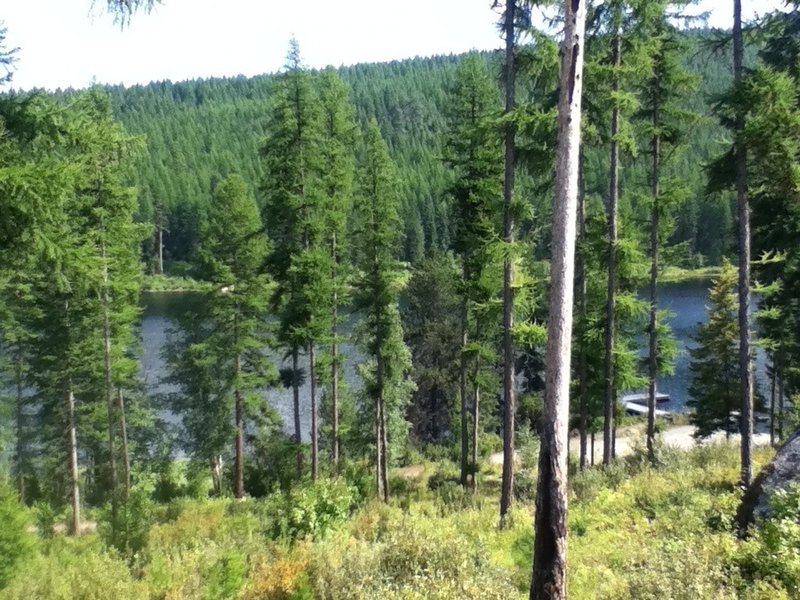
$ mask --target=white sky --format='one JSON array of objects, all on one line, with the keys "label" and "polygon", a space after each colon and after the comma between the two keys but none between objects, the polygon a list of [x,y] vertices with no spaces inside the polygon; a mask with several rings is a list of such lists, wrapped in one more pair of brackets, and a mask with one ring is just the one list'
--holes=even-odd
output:
[{"label": "white sky", "polygon": [[[71,87],[85,87],[93,82],[129,85],[163,79],[180,80],[198,77],[249,75],[276,71],[282,66],[291,35],[298,37],[305,62],[312,67],[371,62],[500,47],[495,24],[497,17],[490,8],[492,0],[166,0],[149,15],[136,14],[128,28],[121,30],[104,11],[105,0],[99,0],[92,11],[92,0],[2,0],[0,18],[8,29],[6,42],[9,47],[20,47],[13,84],[16,89]],[[711,11],[710,26],[729,27],[732,20],[732,0],[702,0],[697,11]],[[782,0],[743,0],[745,18],[782,5]]]}]

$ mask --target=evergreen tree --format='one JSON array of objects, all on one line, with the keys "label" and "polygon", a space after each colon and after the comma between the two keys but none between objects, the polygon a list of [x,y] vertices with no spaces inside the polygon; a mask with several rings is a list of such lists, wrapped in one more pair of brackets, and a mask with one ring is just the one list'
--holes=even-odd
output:
[{"label": "evergreen tree", "polygon": [[[446,139],[446,160],[453,173],[453,182],[450,187],[454,225],[453,246],[461,261],[462,279],[460,284],[462,301],[460,326],[462,341],[459,382],[461,425],[461,483],[466,487],[469,457],[468,408],[469,403],[467,387],[469,372],[476,373],[480,371],[480,343],[487,325],[484,319],[476,319],[474,305],[487,303],[495,294],[495,290],[486,288],[487,272],[491,267],[490,247],[498,238],[502,176],[502,151],[496,127],[498,96],[485,65],[476,54],[466,58],[459,68],[456,81],[451,93],[452,99],[449,112],[449,128]],[[471,398],[473,422],[472,448],[477,448],[479,404],[479,388],[477,380],[473,375]],[[475,320],[475,346],[469,347],[470,319]]]},{"label": "evergreen tree", "polygon": [[734,414],[739,408],[738,334],[737,320],[736,271],[726,259],[709,293],[708,321],[699,328],[696,337],[697,347],[691,351],[692,360],[691,367],[690,400],[688,404],[695,408],[690,420],[697,427],[696,436],[705,438],[721,428],[730,433]]},{"label": "evergreen tree", "polygon": [[268,262],[276,284],[272,299],[272,308],[279,318],[277,342],[290,353],[292,360],[290,381],[293,391],[298,476],[302,475],[302,457],[300,422],[300,384],[302,377],[299,365],[299,355],[304,349],[308,357],[312,426],[311,430],[312,478],[316,478],[318,467],[318,444],[315,345],[331,332],[333,314],[329,306],[333,297],[332,260],[328,240],[324,237],[325,223],[320,176],[321,129],[319,103],[313,88],[311,75],[301,65],[298,42],[292,40],[287,67],[274,92],[267,140],[262,149],[266,170],[262,191],[265,196],[264,221],[273,245]]},{"label": "evergreen tree", "polygon": [[323,228],[323,242],[327,244],[329,251],[331,295],[324,300],[331,315],[331,328],[329,333],[330,371],[328,382],[330,398],[331,458],[334,470],[338,469],[340,455],[339,422],[339,384],[342,361],[339,351],[340,337],[339,330],[340,318],[338,310],[348,302],[347,292],[348,264],[347,231],[348,219],[352,205],[356,127],[354,119],[354,110],[349,98],[346,86],[335,70],[328,69],[322,73],[320,82],[321,142],[320,169],[321,173]]},{"label": "evergreen tree", "polygon": [[264,354],[267,285],[268,281],[262,271],[267,254],[267,246],[256,204],[242,178],[234,174],[218,185],[207,215],[201,225],[201,241],[198,252],[205,276],[214,286],[208,297],[208,318],[213,326],[208,338],[202,342],[207,348],[203,355],[214,364],[219,388],[223,395],[218,401],[233,407],[222,414],[233,413],[234,433],[234,496],[240,498],[244,495],[245,415],[258,410],[262,400],[258,392],[272,381],[272,366]]},{"label": "evergreen tree", "polygon": [[364,391],[374,418],[376,476],[378,496],[387,502],[390,494],[388,474],[391,450],[401,445],[407,429],[405,411],[413,385],[408,377],[411,367],[410,353],[404,342],[398,302],[403,277],[400,264],[396,257],[399,249],[400,233],[395,170],[377,124],[373,119],[367,129],[359,177],[359,194],[356,205],[355,245],[357,273],[354,283],[354,310],[363,317],[356,336],[368,359],[360,370],[364,383]]}]

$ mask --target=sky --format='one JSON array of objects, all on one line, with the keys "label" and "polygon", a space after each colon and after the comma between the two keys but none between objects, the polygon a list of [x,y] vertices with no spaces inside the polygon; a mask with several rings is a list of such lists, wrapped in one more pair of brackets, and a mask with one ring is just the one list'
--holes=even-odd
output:
[{"label": "sky", "polygon": [[[104,0],[69,0],[2,0],[0,20],[5,22],[7,47],[20,47],[13,83],[15,89],[85,87],[95,82],[131,85],[166,79],[174,81],[203,77],[253,75],[280,70],[292,35],[299,40],[304,61],[310,68],[344,65],[497,48],[501,44],[495,25],[498,16],[491,10],[491,0],[283,0],[165,0],[149,14],[136,14],[127,28],[120,28],[104,10]],[[696,11],[709,11],[711,27],[731,27],[732,0],[702,0]],[[745,19],[782,5],[781,0],[743,0]]]}]

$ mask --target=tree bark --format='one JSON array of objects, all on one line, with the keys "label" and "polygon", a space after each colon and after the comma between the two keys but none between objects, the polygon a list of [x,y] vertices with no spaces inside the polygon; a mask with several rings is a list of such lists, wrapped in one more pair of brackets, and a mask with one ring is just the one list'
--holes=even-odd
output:
[{"label": "tree bark", "polygon": [[[750,212],[747,188],[747,161],[746,148],[741,139],[746,124],[743,109],[737,106],[735,121],[735,162],[738,220],[739,264],[738,298],[739,302],[739,364],[741,387],[741,418],[740,422],[741,442],[741,483],[745,486],[750,486],[752,479],[753,396],[753,384],[752,361],[750,343],[750,319],[749,315],[750,301]],[[734,61],[734,81],[737,88],[741,85],[743,74],[743,59],[744,49],[741,13],[741,0],[734,0],[734,24],[733,29]]]},{"label": "tree bark", "polygon": [[294,432],[295,442],[297,446],[296,453],[296,468],[298,478],[302,478],[303,472],[303,454],[301,442],[300,403],[299,385],[298,382],[298,370],[299,366],[298,355],[298,347],[292,349],[292,380],[293,402]]},{"label": "tree bark", "polygon": [[318,477],[318,452],[319,448],[318,435],[317,412],[316,377],[315,351],[313,341],[308,347],[309,368],[311,407],[311,475],[312,481],[316,481]]},{"label": "tree bark", "polygon": [[337,247],[336,234],[334,231],[331,242],[332,266],[332,279],[334,283],[331,337],[331,409],[332,413],[331,424],[331,455],[334,473],[338,473],[340,453],[339,442],[339,418],[338,395],[338,380],[339,376],[338,361],[338,310],[337,277]]},{"label": "tree bark", "polygon": [[772,367],[770,371],[770,381],[771,385],[770,400],[770,411],[769,415],[770,421],[770,444],[773,448],[775,445],[775,424],[776,392],[776,371],[775,356],[773,352],[772,359]]},{"label": "tree bark", "polygon": [[[585,340],[581,339],[580,342],[578,375],[579,381],[580,419],[579,431],[580,439],[580,451],[579,462],[580,470],[585,470],[587,459],[588,396],[588,360]],[[581,322],[585,324],[587,316],[587,295],[586,262],[582,252],[577,250],[576,255],[578,276],[577,280],[578,298],[578,305]],[[580,240],[584,242],[586,238],[584,162],[583,152],[581,152],[579,161],[578,224]]]},{"label": "tree bark", "polygon": [[658,304],[657,291],[659,264],[659,243],[660,211],[659,201],[660,189],[660,163],[661,139],[658,129],[660,125],[660,80],[657,75],[654,85],[654,101],[652,122],[655,130],[652,141],[652,167],[651,180],[653,203],[651,214],[650,241],[651,266],[650,271],[650,307],[648,373],[648,409],[646,442],[648,455],[651,464],[655,464],[655,421],[656,399],[656,385],[658,366]]},{"label": "tree bark", "polygon": [[22,346],[18,344],[15,364],[16,404],[16,454],[15,458],[16,472],[20,502],[24,505],[26,498],[24,467],[25,457],[24,424],[23,393],[23,353]]},{"label": "tree bark", "polygon": [[120,426],[121,454],[123,465],[124,489],[124,497],[127,499],[129,495],[131,486],[131,472],[127,430],[126,413],[122,386],[117,386],[117,411],[119,416]]},{"label": "tree bark", "polygon": [[785,417],[784,406],[785,394],[783,374],[783,357],[781,356],[779,360],[778,379],[778,436],[777,434],[778,443],[782,443],[784,439],[784,421]]},{"label": "tree bark", "polygon": [[[503,525],[511,504],[513,488],[515,408],[515,359],[512,335],[513,321],[513,264],[511,256],[507,256],[504,261],[503,282],[503,351],[504,355],[503,386],[504,411],[503,422],[504,453],[502,475],[500,511],[500,520]],[[505,126],[505,162],[503,208],[503,239],[509,247],[514,241],[513,202],[515,149],[515,128],[510,119]],[[510,116],[515,106],[515,20],[518,0],[507,0],[504,17],[505,49],[504,81],[505,89],[505,116]]]},{"label": "tree bark", "polygon": [[567,458],[573,299],[574,291],[574,269],[581,124],[581,105],[586,5],[584,0],[565,0],[565,36],[561,52],[561,79],[558,116],[558,144],[553,212],[553,235],[550,284],[544,426],[540,449],[534,529],[533,569],[529,597],[533,600],[565,600],[567,596],[567,485],[568,469]]},{"label": "tree bark", "polygon": [[71,524],[71,532],[75,535],[80,535],[81,529],[79,474],[77,451],[77,432],[75,399],[71,379],[67,384],[67,388],[65,396],[65,406],[67,421],[67,444],[68,466],[71,490],[71,503],[72,507]]},{"label": "tree bark", "polygon": [[235,408],[234,406],[235,420],[235,452],[234,475],[234,494],[235,498],[240,499],[244,497],[244,480],[243,476],[244,462],[244,412],[242,392],[240,388],[241,364],[241,355],[237,354],[235,361],[236,376],[236,388],[234,392]]},{"label": "tree bark", "polygon": [[[619,193],[619,145],[617,137],[619,133],[620,113],[619,108],[616,103],[612,111],[611,128],[610,173],[610,186],[607,210],[608,240],[608,269],[604,367],[605,389],[605,399],[603,464],[609,464],[614,456],[614,443],[616,392],[615,388],[614,355],[616,320],[617,258],[617,216]],[[619,89],[619,70],[621,62],[621,35],[618,29],[612,40],[612,66],[614,70],[611,90],[616,93]]]},{"label": "tree bark", "polygon": [[477,358],[474,372],[473,393],[473,404],[472,409],[473,415],[471,471],[472,471],[472,490],[474,494],[477,490],[477,478],[479,454],[480,432],[480,387],[478,379],[480,370],[480,362]]},{"label": "tree bark", "polygon": [[[466,489],[468,482],[468,468],[469,446],[468,423],[467,378],[467,361],[466,350],[468,342],[467,319],[468,321],[468,300],[465,293],[462,306],[461,325],[461,335],[462,341],[459,372],[459,388],[461,412],[460,418],[461,438],[460,467],[460,481],[462,486]],[[465,264],[463,271],[463,280],[466,288],[467,283],[467,269]]]},{"label": "tree bark", "polygon": [[376,360],[376,372],[377,386],[376,409],[376,473],[378,485],[378,495],[384,502],[388,502],[389,498],[388,469],[388,440],[386,424],[386,415],[384,381],[384,369],[383,358],[379,351]]},{"label": "tree bark", "polygon": [[109,474],[111,490],[112,528],[115,526],[118,506],[117,497],[118,479],[116,461],[115,434],[115,409],[113,397],[112,369],[111,358],[112,347],[110,317],[109,274],[105,240],[100,243],[102,266],[103,290],[101,299],[103,304],[103,366],[105,393],[107,412],[107,429],[109,460]]}]

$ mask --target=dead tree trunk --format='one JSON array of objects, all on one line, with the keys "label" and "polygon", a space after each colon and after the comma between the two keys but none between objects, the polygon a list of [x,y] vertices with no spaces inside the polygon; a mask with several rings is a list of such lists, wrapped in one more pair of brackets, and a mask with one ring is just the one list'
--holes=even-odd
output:
[{"label": "dead tree trunk", "polygon": [[238,353],[235,360],[236,378],[237,383],[234,392],[234,397],[235,405],[234,409],[235,417],[235,452],[234,475],[234,494],[235,498],[240,499],[244,497],[244,477],[243,473],[244,465],[244,410],[242,392],[240,388],[241,366],[241,357]]},{"label": "dead tree trunk", "polygon": [[[461,414],[460,417],[461,439],[460,466],[460,481],[462,486],[466,489],[468,482],[468,466],[469,446],[468,423],[467,378],[467,358],[466,351],[468,340],[468,301],[465,294],[463,301],[461,319],[461,336],[462,340],[459,370],[459,383],[460,405]],[[463,278],[465,286],[467,281],[467,269],[465,264],[463,271]]]},{"label": "dead tree trunk", "polygon": [[71,532],[75,535],[80,535],[81,527],[79,473],[77,450],[77,430],[75,398],[71,379],[67,384],[67,388],[65,396],[65,407],[67,426],[67,447],[69,478],[71,490],[71,503],[72,507],[71,524]]},{"label": "dead tree trunk", "polygon": [[338,310],[337,277],[337,239],[334,231],[331,241],[332,269],[332,279],[334,283],[331,336],[331,413],[331,455],[334,473],[338,473],[340,453],[339,444],[339,418],[338,395],[339,372],[338,359]]},{"label": "dead tree trunk", "polygon": [[[585,470],[587,459],[588,396],[588,359],[585,340],[580,340],[578,376],[579,382],[580,421],[579,429],[580,447],[579,465],[581,470]],[[587,293],[586,264],[583,252],[579,251],[576,253],[577,267],[578,306],[581,322],[585,324],[587,316]],[[582,242],[586,240],[585,198],[584,161],[582,151],[579,160],[578,222],[579,238]]]},{"label": "dead tree trunk", "polygon": [[558,144],[553,212],[553,235],[550,283],[544,426],[538,466],[539,470],[534,527],[533,571],[529,597],[533,600],[565,600],[567,596],[567,458],[573,299],[574,287],[574,264],[581,124],[581,110],[585,17],[586,6],[584,0],[566,0],[565,37],[561,52],[561,73],[558,126]]}]

